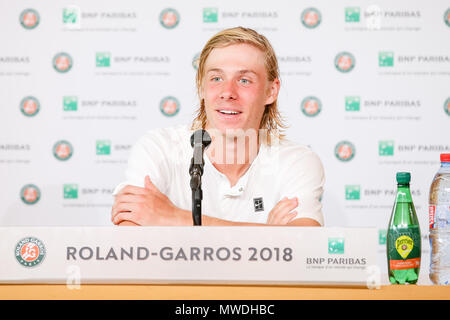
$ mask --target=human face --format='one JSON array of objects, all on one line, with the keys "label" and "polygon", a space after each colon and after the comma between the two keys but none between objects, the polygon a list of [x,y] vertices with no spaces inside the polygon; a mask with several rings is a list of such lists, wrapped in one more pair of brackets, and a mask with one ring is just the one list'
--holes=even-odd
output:
[{"label": "human face", "polygon": [[205,63],[205,72],[202,83],[201,96],[204,101],[207,120],[206,129],[215,128],[224,134],[239,129],[246,131],[249,129],[259,130],[265,106],[274,102],[277,97],[279,89],[279,80],[268,81],[264,60],[264,53],[259,49],[249,44],[235,44],[224,47],[216,48],[211,51]]}]

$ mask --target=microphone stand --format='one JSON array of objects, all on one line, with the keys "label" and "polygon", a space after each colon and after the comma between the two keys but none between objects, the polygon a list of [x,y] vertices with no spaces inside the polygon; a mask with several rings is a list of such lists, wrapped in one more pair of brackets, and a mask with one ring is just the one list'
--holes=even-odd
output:
[{"label": "microphone stand", "polygon": [[193,147],[194,151],[193,155],[189,169],[190,177],[191,175],[190,185],[192,193],[192,206],[193,226],[201,226],[202,215],[201,211],[201,204],[203,197],[201,186],[202,182],[200,177],[203,175],[204,163],[205,165],[203,156],[204,150],[208,147],[211,142],[211,138],[208,133],[204,130],[197,130],[191,137],[191,146]]},{"label": "microphone stand", "polygon": [[190,172],[192,172],[191,176],[190,185],[192,192],[192,206],[193,226],[201,226],[202,224],[201,220],[202,215],[201,204],[202,200],[201,177],[202,171],[200,166],[194,164],[194,158],[192,158]]}]

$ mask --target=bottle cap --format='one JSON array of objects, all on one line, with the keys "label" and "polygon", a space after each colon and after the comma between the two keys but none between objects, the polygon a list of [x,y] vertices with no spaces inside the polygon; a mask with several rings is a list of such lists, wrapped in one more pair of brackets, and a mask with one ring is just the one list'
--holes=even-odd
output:
[{"label": "bottle cap", "polygon": [[410,183],[411,178],[411,174],[408,172],[397,172],[396,177],[397,183],[402,184],[406,184]]},{"label": "bottle cap", "polygon": [[440,154],[440,161],[443,162],[450,162],[450,153],[444,153]]}]

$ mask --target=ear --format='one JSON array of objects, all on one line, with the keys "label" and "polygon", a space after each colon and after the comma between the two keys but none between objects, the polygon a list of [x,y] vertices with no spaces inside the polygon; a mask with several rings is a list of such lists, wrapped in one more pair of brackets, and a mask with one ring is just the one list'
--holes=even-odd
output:
[{"label": "ear", "polygon": [[278,78],[275,78],[273,81],[269,82],[269,84],[267,90],[267,96],[266,100],[265,105],[269,105],[273,103],[277,99],[280,88],[280,82]]}]

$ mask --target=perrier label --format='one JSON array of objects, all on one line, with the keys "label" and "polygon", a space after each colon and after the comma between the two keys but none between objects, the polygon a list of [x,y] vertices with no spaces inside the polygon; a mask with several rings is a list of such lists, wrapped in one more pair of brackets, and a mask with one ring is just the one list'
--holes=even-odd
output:
[{"label": "perrier label", "polygon": [[406,172],[399,172],[396,176],[398,188],[395,202],[389,223],[387,238],[387,257],[388,263],[389,279],[392,284],[404,284],[408,283],[413,284],[417,283],[420,268],[421,252],[421,235],[418,221],[410,191],[410,173]]}]

